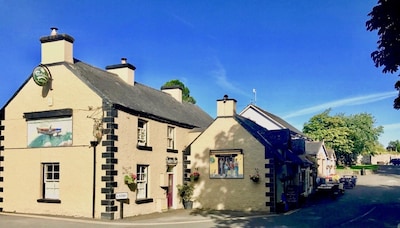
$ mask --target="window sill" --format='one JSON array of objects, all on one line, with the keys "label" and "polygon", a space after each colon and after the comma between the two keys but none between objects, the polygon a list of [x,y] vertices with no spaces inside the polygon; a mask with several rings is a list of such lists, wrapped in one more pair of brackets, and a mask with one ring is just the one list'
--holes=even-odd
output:
[{"label": "window sill", "polygon": [[141,199],[135,200],[135,203],[138,204],[150,203],[153,202],[153,198],[148,198],[144,199]]},{"label": "window sill", "polygon": [[147,146],[143,146],[137,145],[137,149],[141,150],[152,151],[153,150],[152,147]]},{"label": "window sill", "polygon": [[169,153],[178,153],[178,150],[172,149],[168,149],[168,147],[166,151]]},{"label": "window sill", "polygon": [[37,202],[40,203],[54,203],[58,204],[61,203],[61,200],[57,199],[38,199]]}]

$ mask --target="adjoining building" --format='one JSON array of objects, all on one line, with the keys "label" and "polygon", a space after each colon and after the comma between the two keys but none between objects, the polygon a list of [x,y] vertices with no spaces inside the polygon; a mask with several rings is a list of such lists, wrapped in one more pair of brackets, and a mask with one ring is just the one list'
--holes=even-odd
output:
[{"label": "adjoining building", "polygon": [[221,210],[235,210],[276,212],[283,211],[285,207],[295,207],[299,205],[301,198],[307,190],[308,182],[310,178],[310,172],[306,174],[305,169],[309,170],[313,163],[300,155],[305,153],[304,143],[292,143],[290,129],[279,129],[269,130],[251,120],[236,113],[236,100],[225,95],[223,99],[217,100],[217,117],[212,124],[189,145],[185,152],[187,156],[186,162],[186,181],[195,172],[200,174],[200,178],[195,182],[194,207]]},{"label": "adjoining building", "polygon": [[107,66],[105,70],[94,67],[73,57],[73,48],[74,38],[66,34],[59,34],[54,27],[50,35],[40,38],[41,46],[41,62],[0,111],[0,211],[113,219],[118,218],[121,213],[120,201],[124,201],[123,216],[129,216],[162,211],[172,208],[182,208],[177,195],[176,185],[183,182],[182,151],[196,136],[212,122],[212,118],[196,105],[182,101],[182,88],[168,87],[157,90],[136,82],[135,77],[135,67],[124,58],[118,64]]}]

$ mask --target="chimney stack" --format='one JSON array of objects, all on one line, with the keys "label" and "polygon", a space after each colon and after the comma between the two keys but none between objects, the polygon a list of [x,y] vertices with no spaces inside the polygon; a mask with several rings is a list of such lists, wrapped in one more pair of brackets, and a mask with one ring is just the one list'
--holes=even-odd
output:
[{"label": "chimney stack", "polygon": [[163,86],[161,87],[161,91],[166,93],[170,95],[174,98],[179,102],[182,103],[182,90],[183,90],[181,86],[177,85],[172,85],[174,86]]},{"label": "chimney stack", "polygon": [[108,72],[116,74],[123,80],[127,83],[133,86],[134,84],[134,72],[136,68],[136,67],[131,64],[130,65],[127,61],[127,58],[121,58],[121,63],[119,64],[107,66],[106,69]]},{"label": "chimney stack", "polygon": [[234,99],[228,98],[228,95],[224,95],[223,99],[217,100],[217,117],[223,117],[232,116],[236,115],[236,104],[238,102]]},{"label": "chimney stack", "polygon": [[41,46],[41,64],[49,64],[53,63],[64,62],[73,63],[73,46],[74,38],[66,34],[58,34],[58,28],[53,27],[49,36],[45,36],[40,38]]}]

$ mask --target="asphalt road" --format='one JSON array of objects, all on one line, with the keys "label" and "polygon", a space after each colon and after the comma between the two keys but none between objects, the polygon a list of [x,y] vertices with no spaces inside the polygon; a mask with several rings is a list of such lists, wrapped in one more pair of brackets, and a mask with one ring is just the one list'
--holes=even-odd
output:
[{"label": "asphalt road", "polygon": [[335,199],[324,197],[310,201],[300,209],[289,212],[285,214],[273,215],[236,214],[224,213],[208,213],[194,212],[183,210],[179,210],[175,212],[144,216],[136,218],[129,218],[122,220],[108,221],[103,221],[87,219],[85,220],[70,218],[65,218],[38,216],[23,216],[11,214],[0,213],[0,227],[30,227],[34,228],[51,227],[65,228],[72,227],[76,228],[107,227],[189,227],[193,228],[202,227],[311,227],[389,227],[400,228],[400,166],[382,166],[377,174],[358,176],[356,188],[346,190],[345,194]]}]

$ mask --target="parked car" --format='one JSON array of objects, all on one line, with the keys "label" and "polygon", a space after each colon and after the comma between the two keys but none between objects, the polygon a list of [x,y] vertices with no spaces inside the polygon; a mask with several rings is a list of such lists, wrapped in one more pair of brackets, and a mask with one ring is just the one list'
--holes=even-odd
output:
[{"label": "parked car", "polygon": [[400,165],[400,158],[395,158],[390,160],[390,164],[394,165],[398,166],[396,165]]}]

